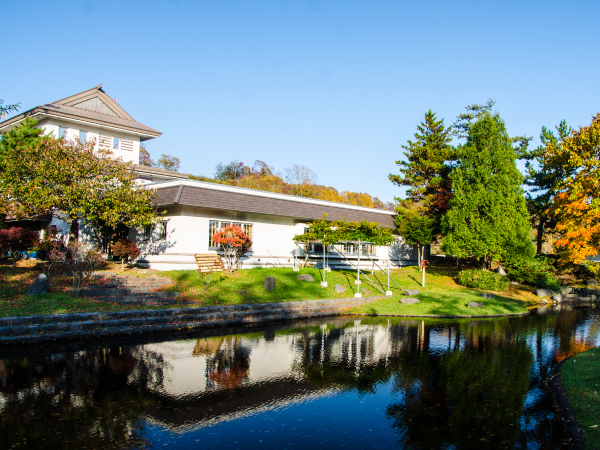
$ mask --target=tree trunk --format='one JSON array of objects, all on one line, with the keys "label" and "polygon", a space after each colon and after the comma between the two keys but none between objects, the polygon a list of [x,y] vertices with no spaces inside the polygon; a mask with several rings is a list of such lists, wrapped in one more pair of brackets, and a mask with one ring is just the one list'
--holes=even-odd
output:
[{"label": "tree trunk", "polygon": [[417,250],[418,266],[419,271],[421,268],[421,244],[417,244]]},{"label": "tree trunk", "polygon": [[79,219],[75,219],[71,222],[70,227],[70,232],[69,239],[72,243],[72,241],[77,241],[79,238]]},{"label": "tree trunk", "polygon": [[542,255],[543,238],[545,230],[545,221],[543,216],[540,216],[540,217],[537,229],[536,250],[536,254],[538,255]]}]

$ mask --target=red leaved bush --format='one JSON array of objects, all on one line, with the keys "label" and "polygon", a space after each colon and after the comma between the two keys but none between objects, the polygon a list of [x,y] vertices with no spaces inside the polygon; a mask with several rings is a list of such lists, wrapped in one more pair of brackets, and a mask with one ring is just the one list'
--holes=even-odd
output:
[{"label": "red leaved bush", "polygon": [[228,225],[213,235],[213,240],[222,247],[226,261],[227,267],[231,273],[235,268],[239,268],[242,256],[250,250],[252,243],[248,235],[237,225]]},{"label": "red leaved bush", "polygon": [[0,248],[6,250],[13,261],[13,267],[15,267],[17,260],[21,258],[21,253],[30,249],[38,244],[39,239],[36,233],[21,227],[10,227],[12,228],[0,230]]},{"label": "red leaved bush", "polygon": [[123,264],[126,259],[130,260],[134,260],[139,256],[141,251],[139,247],[134,242],[129,239],[122,239],[112,244],[112,254],[117,257],[121,258],[122,266],[123,271]]}]

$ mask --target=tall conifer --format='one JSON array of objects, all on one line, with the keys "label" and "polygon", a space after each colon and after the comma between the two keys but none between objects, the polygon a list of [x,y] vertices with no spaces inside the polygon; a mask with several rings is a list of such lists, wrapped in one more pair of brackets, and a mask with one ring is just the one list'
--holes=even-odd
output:
[{"label": "tall conifer", "polygon": [[[444,250],[449,254],[460,257],[473,257],[482,258],[489,267],[490,261],[506,261],[518,256],[531,257],[534,251],[530,235],[530,224],[522,185],[523,178],[516,165],[517,155],[523,152],[523,138],[510,138],[503,121],[497,113],[493,114],[486,110],[464,128],[467,142],[457,148],[459,163],[450,175],[453,195],[449,203],[450,208],[442,220]],[[513,147],[514,141],[521,141],[521,147]]]}]

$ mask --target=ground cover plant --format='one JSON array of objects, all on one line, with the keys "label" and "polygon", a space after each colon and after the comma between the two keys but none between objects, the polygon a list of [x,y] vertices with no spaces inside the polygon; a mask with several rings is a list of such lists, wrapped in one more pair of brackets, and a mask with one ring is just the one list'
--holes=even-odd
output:
[{"label": "ground cover plant", "polygon": [[490,290],[491,291],[500,292],[507,288],[510,283],[508,278],[499,274],[500,273],[477,269],[467,269],[460,272],[458,276],[458,283],[463,286],[476,289]]},{"label": "ground cover plant", "polygon": [[566,362],[561,369],[561,380],[567,391],[569,400],[575,412],[576,418],[583,430],[586,442],[586,449],[600,449],[600,348],[588,350],[573,357]]}]

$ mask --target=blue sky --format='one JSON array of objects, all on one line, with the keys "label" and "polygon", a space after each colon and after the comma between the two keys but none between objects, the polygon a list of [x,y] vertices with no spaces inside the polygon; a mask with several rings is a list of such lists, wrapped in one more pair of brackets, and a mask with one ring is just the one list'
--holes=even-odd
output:
[{"label": "blue sky", "polygon": [[0,98],[9,103],[21,102],[23,110],[91,88],[100,83],[137,120],[164,133],[146,146],[155,158],[164,152],[181,158],[183,171],[211,176],[217,163],[237,159],[250,165],[257,158],[281,170],[296,163],[308,166],[318,174],[320,183],[342,190],[363,191],[387,201],[402,193],[387,180],[388,173],[397,171],[394,161],[402,157],[401,145],[411,138],[428,108],[450,123],[467,105],[493,99],[511,134],[538,137],[542,126],[555,126],[564,118],[572,126],[587,125],[600,110],[600,94],[596,80],[600,63],[597,36],[600,1],[503,1],[431,1],[427,2],[330,0],[112,1],[34,1],[0,3],[4,35],[0,45]]}]

